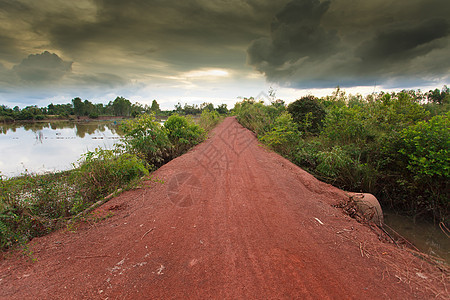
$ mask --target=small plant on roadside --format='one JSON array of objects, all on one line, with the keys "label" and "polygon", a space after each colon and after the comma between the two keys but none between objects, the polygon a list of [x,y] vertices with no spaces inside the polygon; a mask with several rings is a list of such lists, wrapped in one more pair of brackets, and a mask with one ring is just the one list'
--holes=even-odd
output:
[{"label": "small plant on roadside", "polygon": [[[86,205],[87,206],[99,199],[113,192],[117,189],[123,186],[128,187],[136,183],[143,176],[148,175],[148,171],[146,167],[146,163],[135,155],[127,153],[118,153],[117,151],[100,149],[94,151],[85,153],[79,163],[78,168],[74,170],[74,174],[79,190],[78,192]],[[85,205],[77,203],[81,210]]]}]

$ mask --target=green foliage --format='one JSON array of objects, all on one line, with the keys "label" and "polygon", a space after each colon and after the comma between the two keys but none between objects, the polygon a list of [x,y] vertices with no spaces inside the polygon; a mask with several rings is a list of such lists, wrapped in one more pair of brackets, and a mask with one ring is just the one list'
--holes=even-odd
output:
[{"label": "green foliage", "polygon": [[436,116],[429,121],[422,121],[406,128],[400,133],[401,146],[398,151],[406,157],[408,162],[406,168],[419,178],[426,177],[430,178],[439,177],[450,178],[450,111],[446,115]]},{"label": "green foliage", "polygon": [[199,125],[207,132],[208,132],[216,126],[222,119],[218,112],[216,111],[215,111],[203,110],[199,120]]},{"label": "green foliage", "polygon": [[153,100],[152,103],[151,107],[151,111],[155,113],[156,114],[160,113],[161,109],[160,111],[160,107],[156,100]]},{"label": "green foliage", "polygon": [[228,114],[228,111],[227,104],[223,104],[219,105],[216,109],[216,111],[220,114]]},{"label": "green foliage", "polygon": [[351,108],[344,106],[331,106],[325,119],[322,135],[328,138],[334,143],[341,145],[351,143],[361,144],[372,138],[372,135],[367,125],[367,115],[358,105]]},{"label": "green foliage", "polygon": [[[78,187],[78,192],[83,200],[87,204],[92,203],[99,199],[111,193],[119,188],[133,183],[143,176],[148,175],[148,171],[145,163],[135,155],[128,153],[121,154],[114,150],[95,149],[97,150],[85,153],[79,163],[79,167],[75,169],[74,174]],[[71,210],[74,214],[85,208],[82,204],[76,203],[75,209]]]},{"label": "green foliage", "polygon": [[[298,100],[288,106],[288,110],[301,131],[314,134],[292,134],[282,104],[279,111],[274,104],[268,106],[257,102],[250,98],[236,104],[234,111],[239,122],[244,126],[255,132],[261,141],[321,179],[347,190],[374,193],[384,206],[389,205],[413,214],[424,214],[444,221],[449,219],[449,195],[448,191],[450,135],[448,105],[446,101],[448,90],[432,91],[424,96],[420,91],[407,90],[397,93],[383,93],[369,95],[365,98],[360,95],[347,95],[338,88],[332,95],[319,100],[312,96]],[[313,113],[323,109],[325,113]],[[430,101],[425,102],[426,95]],[[321,116],[315,121],[315,116]],[[439,100],[430,100],[434,97]]]},{"label": "green foliage", "polygon": [[300,133],[297,128],[297,124],[295,124],[291,116],[288,112],[284,112],[276,118],[273,124],[270,129],[261,136],[260,135],[260,140],[273,149],[284,156],[291,156],[297,144],[300,137]]},{"label": "green foliage", "polygon": [[174,150],[176,156],[180,155],[185,152],[193,146],[203,141],[205,136],[205,132],[199,125],[195,124],[192,120],[185,117],[175,114],[170,116],[164,124],[164,128],[167,130],[167,134],[170,141],[173,146]]},{"label": "green foliage", "polygon": [[263,103],[257,102],[256,104],[253,100],[247,99],[241,102],[236,103],[233,110],[240,124],[259,135],[264,134],[271,122],[271,121],[267,112],[266,107]]},{"label": "green foliage", "polygon": [[158,122],[156,122],[153,115],[144,114],[138,118],[126,121],[122,123],[121,128],[124,133],[123,142],[123,146],[126,151],[137,155],[148,163],[152,169],[157,168],[175,157],[180,155],[187,151],[188,149],[204,140],[205,134],[204,130],[198,125],[188,118],[175,114],[169,117],[163,126]]},{"label": "green foliage", "polygon": [[131,112],[131,108],[132,106],[131,102],[123,97],[116,97],[116,98],[112,103],[111,105],[115,116],[130,116]]},{"label": "green foliage", "polygon": [[450,88],[446,86],[445,85],[442,89],[442,91],[438,89],[432,90],[430,90],[427,94],[427,98],[429,102],[440,104],[448,104],[450,101]]},{"label": "green foliage", "polygon": [[74,184],[68,172],[51,174],[39,175],[26,174],[16,178],[0,180],[0,249],[8,248],[17,243],[24,243],[33,237],[43,235],[54,229],[58,225],[58,220],[69,216],[71,204],[77,197],[75,190]]},{"label": "green foliage", "polygon": [[148,174],[145,163],[132,154],[120,154],[111,150],[96,149],[98,150],[86,153],[81,160],[77,169],[70,171],[38,175],[27,174],[14,178],[0,180],[0,249],[6,249],[18,243],[24,243],[34,237],[44,235],[58,227],[63,221],[82,211],[101,198],[120,188],[127,188],[132,186],[144,175]]},{"label": "green foliage", "polygon": [[318,133],[321,127],[323,118],[325,117],[325,109],[316,97],[310,95],[304,97],[289,104],[288,109],[289,113],[291,114],[294,121],[298,124],[301,131],[314,133]]},{"label": "green foliage", "polygon": [[156,122],[153,115],[144,114],[137,119],[124,121],[121,125],[121,130],[124,132],[123,141],[126,151],[130,153],[135,154],[146,161],[150,166],[153,169],[162,165],[170,159],[172,154],[172,145],[169,139],[167,129],[158,122]]}]

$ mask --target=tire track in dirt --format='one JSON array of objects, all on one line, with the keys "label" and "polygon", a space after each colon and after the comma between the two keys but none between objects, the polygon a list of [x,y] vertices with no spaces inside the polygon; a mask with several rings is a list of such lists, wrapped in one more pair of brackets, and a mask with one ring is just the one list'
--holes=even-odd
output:
[{"label": "tire track in dirt", "polygon": [[345,193],[316,179],[288,161],[260,145],[252,133],[240,126],[234,118],[228,118],[213,131],[210,139],[157,170],[152,176],[165,183],[148,181],[143,188],[123,193],[98,209],[96,213],[102,217],[113,211],[114,215],[100,222],[83,223],[73,230],[62,230],[32,241],[29,247],[35,262],[17,252],[8,255],[0,261],[0,299],[406,299],[446,298],[445,285],[449,278],[436,268],[389,244],[380,243],[376,234],[332,206],[345,197]]}]

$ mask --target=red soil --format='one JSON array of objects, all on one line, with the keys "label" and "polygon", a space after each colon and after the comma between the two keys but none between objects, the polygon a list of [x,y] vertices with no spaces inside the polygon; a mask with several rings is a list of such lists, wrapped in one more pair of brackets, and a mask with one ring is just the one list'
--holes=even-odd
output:
[{"label": "red soil", "polygon": [[331,206],[346,197],[344,192],[320,181],[283,158],[261,146],[251,132],[240,126],[234,118],[228,118],[214,130],[210,139],[152,173],[154,178],[165,182],[147,181],[145,187],[123,193],[102,206],[96,213],[107,218],[102,221],[81,223],[73,230],[61,230],[44,237],[34,239],[29,245],[28,255],[9,253],[0,262],[0,299],[268,299],[411,299],[448,298],[445,287],[449,277],[434,266],[391,244],[380,242],[376,233],[342,213],[340,209]]}]

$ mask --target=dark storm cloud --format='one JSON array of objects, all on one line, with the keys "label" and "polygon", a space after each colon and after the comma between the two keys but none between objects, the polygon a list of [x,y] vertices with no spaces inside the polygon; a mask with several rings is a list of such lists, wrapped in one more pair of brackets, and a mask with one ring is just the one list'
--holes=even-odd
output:
[{"label": "dark storm cloud", "polygon": [[[409,59],[427,54],[437,46],[430,43],[433,41],[448,36],[449,32],[449,24],[447,20],[441,18],[439,19],[431,19],[423,21],[418,24],[412,23],[392,26],[377,33],[373,39],[365,42],[357,49],[356,54],[365,62],[373,64],[388,62],[392,62]],[[424,45],[426,47],[419,47]]]},{"label": "dark storm cloud", "polygon": [[[222,67],[245,68],[246,55],[245,50],[249,42],[265,33],[274,11],[288,1],[273,2],[262,0],[243,1],[237,0],[197,0],[175,1],[148,0],[112,1],[95,0],[95,18],[80,20],[78,15],[73,20],[62,16],[52,16],[51,20],[40,21],[37,27],[45,31],[53,45],[77,61],[104,51],[123,56],[155,60],[166,63],[176,71],[184,71],[209,66]],[[148,63],[148,69],[153,68]]]},{"label": "dark storm cloud", "polygon": [[407,84],[408,79],[415,80],[419,79],[432,81],[448,77],[450,69],[449,25],[450,21],[450,2],[446,0],[434,0],[430,1],[420,0],[391,2],[386,0],[366,1],[362,4],[349,0],[321,1],[317,0],[293,0],[277,13],[272,21],[270,36],[254,40],[247,50],[248,56],[248,63],[264,74],[268,80],[293,87],[322,87],[366,85],[387,82],[394,84]]},{"label": "dark storm cloud", "polygon": [[63,78],[63,76],[71,72],[72,62],[68,62],[64,61],[56,54],[46,51],[41,54],[31,54],[19,64],[13,67],[13,71],[23,80],[30,83],[53,82],[58,81]]},{"label": "dark storm cloud", "polygon": [[119,76],[114,74],[104,73],[98,73],[94,74],[90,74],[76,75],[70,77],[78,84],[90,85],[92,86],[112,88],[125,85],[128,81]]},{"label": "dark storm cloud", "polygon": [[[62,82],[73,85],[114,86],[126,85],[135,80],[142,82],[150,78],[172,78],[189,71],[210,68],[220,68],[231,70],[233,74],[247,73],[253,69],[264,74],[269,81],[296,87],[325,87],[379,84],[386,79],[392,82],[406,82],[410,78],[433,81],[437,78],[448,78],[450,62],[450,40],[449,36],[450,0],[368,0],[364,1],[346,0],[186,0],[76,0],[0,0],[0,63],[6,67],[0,68],[0,79],[4,84],[22,80],[43,85],[50,82]],[[27,57],[45,51],[58,53],[60,61],[46,61],[42,55]],[[74,61],[72,72],[67,61]]]}]

